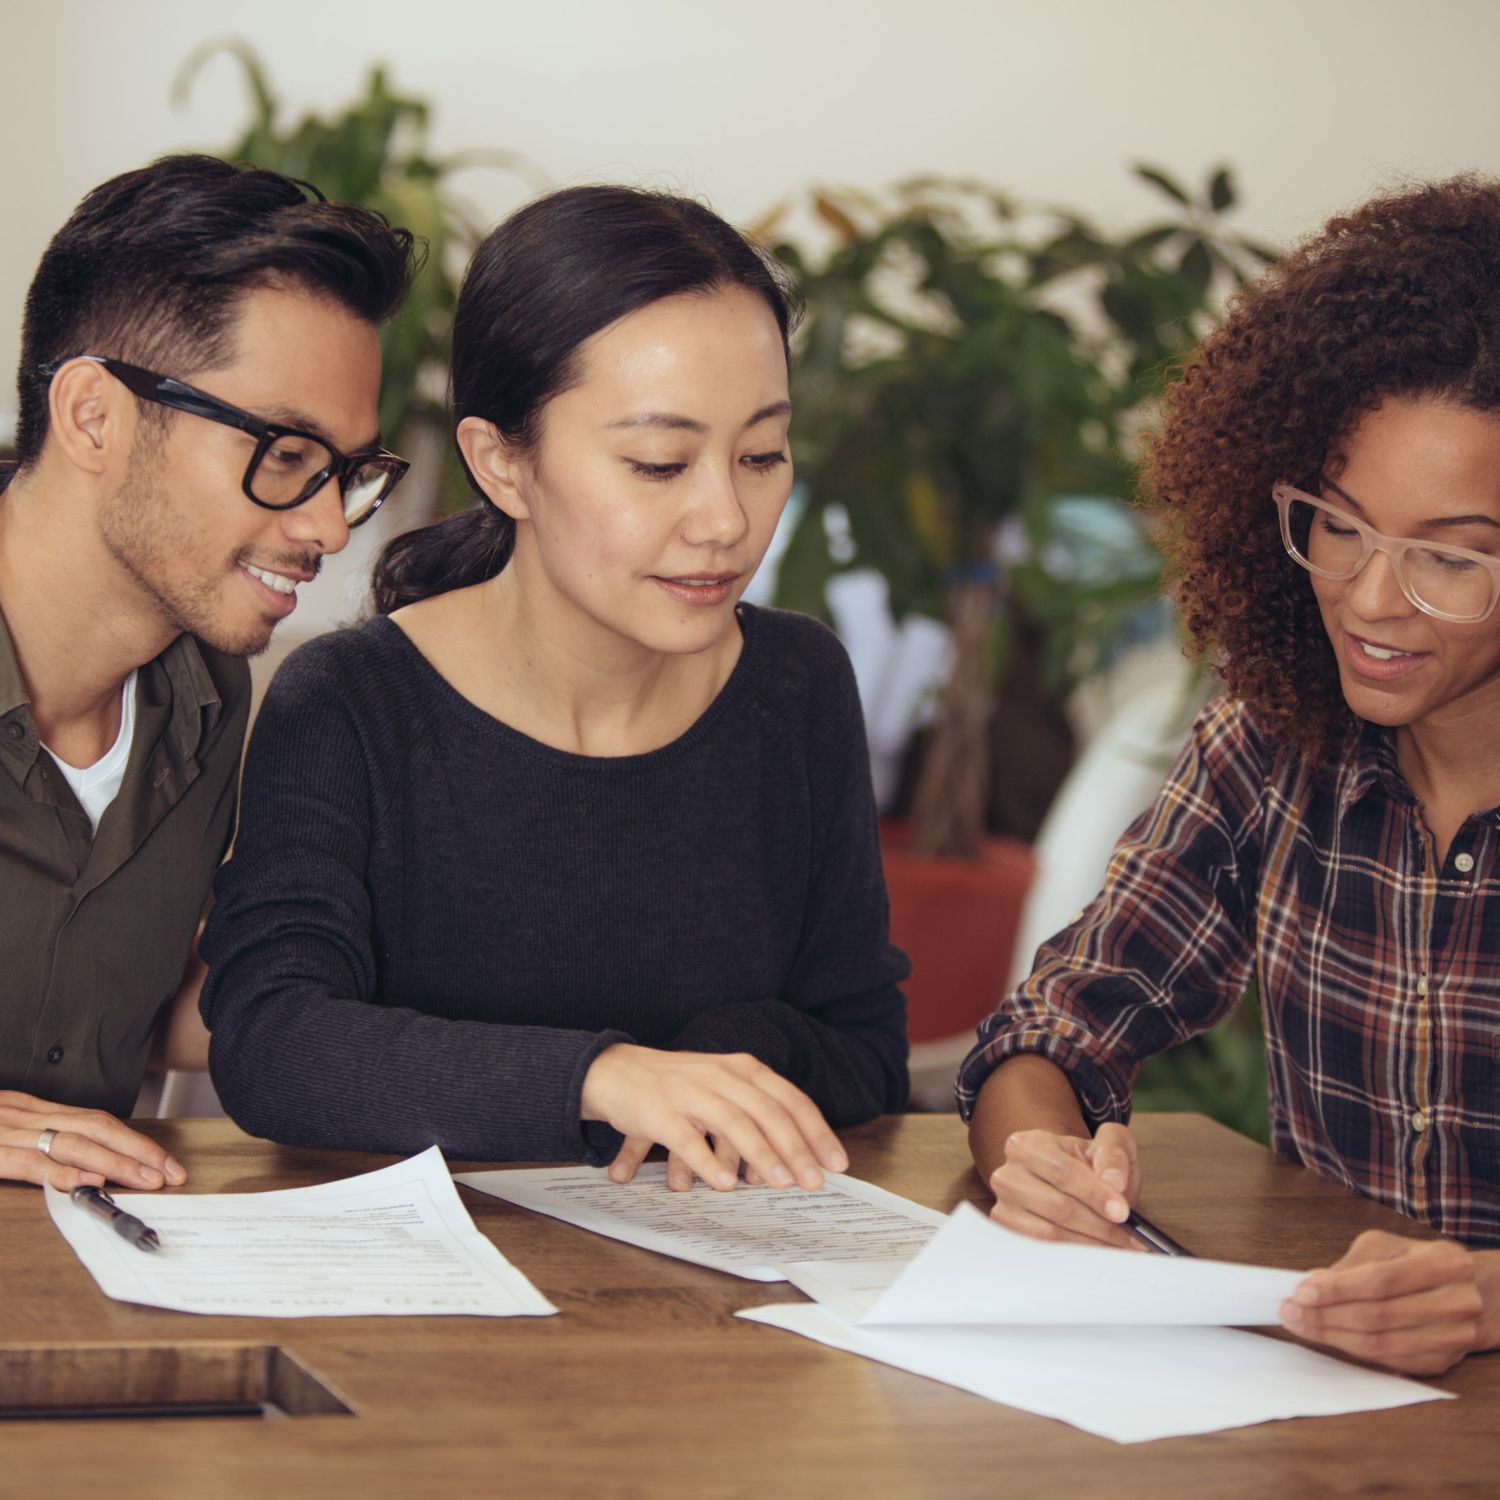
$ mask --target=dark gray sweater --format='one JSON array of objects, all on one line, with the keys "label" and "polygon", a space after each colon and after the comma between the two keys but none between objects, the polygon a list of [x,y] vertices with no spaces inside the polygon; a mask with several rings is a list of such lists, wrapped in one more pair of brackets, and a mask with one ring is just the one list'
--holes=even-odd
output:
[{"label": "dark gray sweater", "polygon": [[265,697],[247,758],[235,855],[220,875],[202,951],[212,970],[203,998],[214,1082],[228,1111],[245,1129],[286,1143],[409,1153],[438,1142],[452,1156],[493,1160],[608,1160],[619,1145],[616,1133],[578,1121],[583,1076],[599,1051],[619,1039],[665,1049],[752,1053],[810,1094],[835,1127],[903,1108],[907,1093],[903,954],[892,948],[861,714],[847,657],[833,634],[804,616],[740,606],[743,654],[719,696],[683,737],[649,754],[618,758],[583,757],[544,746],[487,715],[451,688],[393,623],[383,618],[312,641],[289,657]]}]

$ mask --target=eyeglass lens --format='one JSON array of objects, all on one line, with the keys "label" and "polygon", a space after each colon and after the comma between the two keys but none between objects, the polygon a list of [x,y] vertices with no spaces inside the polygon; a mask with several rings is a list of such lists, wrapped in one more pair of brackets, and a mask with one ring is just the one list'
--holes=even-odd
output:
[{"label": "eyeglass lens", "polygon": [[[338,464],[334,451],[317,439],[297,434],[277,434],[264,450],[250,478],[251,493],[263,504],[283,509],[308,498],[319,476]],[[352,524],[366,517],[376,506],[394,479],[387,468],[373,462],[356,465],[346,476],[341,490],[345,521]]]},{"label": "eyeglass lens", "polygon": [[[1394,562],[1407,587],[1424,605],[1443,614],[1463,618],[1478,618],[1489,610],[1494,583],[1492,573],[1477,562],[1440,549],[1410,546]],[[1287,508],[1288,532],[1296,556],[1317,571],[1333,577],[1349,577],[1358,571],[1365,554],[1365,540],[1360,528],[1342,523],[1338,516],[1295,498]]]},{"label": "eyeglass lens", "polygon": [[380,502],[395,480],[390,471],[384,467],[373,464],[360,464],[347,475],[343,490],[343,505],[346,522],[352,525],[367,517]]}]

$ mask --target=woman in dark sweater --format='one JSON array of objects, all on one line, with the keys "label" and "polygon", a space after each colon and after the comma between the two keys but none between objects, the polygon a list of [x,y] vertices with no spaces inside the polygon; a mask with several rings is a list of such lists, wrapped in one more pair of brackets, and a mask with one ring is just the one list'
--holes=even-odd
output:
[{"label": "woman in dark sweater", "polygon": [[489,235],[466,275],[454,324],[453,393],[461,456],[478,498],[470,511],[392,542],[375,572],[376,619],[314,641],[290,657],[266,696],[247,759],[239,834],[202,945],[213,972],[203,992],[214,1080],[227,1109],[247,1130],[290,1143],[407,1152],[438,1142],[452,1155],[479,1159],[608,1161],[625,1181],[654,1143],[668,1147],[670,1184],[732,1186],[741,1163],[751,1180],[812,1185],[847,1163],[832,1131],[906,1103],[905,958],[891,946],[862,724],[848,658],[819,623],[738,603],[768,544],[789,492],[787,343],[792,299],[776,273],[730,226],[691,200],[616,188],[576,188],[532,203]]}]

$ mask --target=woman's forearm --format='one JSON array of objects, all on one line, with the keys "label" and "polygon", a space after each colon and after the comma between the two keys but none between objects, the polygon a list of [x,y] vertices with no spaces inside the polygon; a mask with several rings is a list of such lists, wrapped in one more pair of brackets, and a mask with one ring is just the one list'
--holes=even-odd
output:
[{"label": "woman's forearm", "polygon": [[1068,1076],[1059,1066],[1037,1053],[1015,1055],[998,1066],[981,1088],[972,1117],[969,1135],[971,1152],[982,1179],[988,1184],[991,1174],[1005,1162],[1005,1141],[1017,1130],[1044,1129],[1061,1135],[1088,1138],[1090,1134]]}]

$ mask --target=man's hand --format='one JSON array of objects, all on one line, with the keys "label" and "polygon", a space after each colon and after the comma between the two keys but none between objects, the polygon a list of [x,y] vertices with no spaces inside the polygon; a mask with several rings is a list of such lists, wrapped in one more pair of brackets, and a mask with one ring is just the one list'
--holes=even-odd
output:
[{"label": "man's hand", "polygon": [[1452,1240],[1420,1241],[1380,1231],[1367,1231],[1356,1238],[1348,1252],[1331,1267],[1311,1272],[1281,1308],[1284,1325],[1299,1337],[1391,1369],[1418,1375],[1440,1375],[1474,1350],[1500,1346],[1500,1252],[1471,1252]]},{"label": "man's hand", "polygon": [[672,1052],[619,1043],[605,1049],[591,1065],[582,1090],[582,1118],[605,1121],[626,1136],[626,1143],[609,1170],[614,1181],[629,1181],[652,1144],[668,1148],[668,1182],[679,1190],[689,1187],[695,1175],[719,1191],[733,1189],[741,1162],[748,1176],[779,1188],[797,1183],[812,1190],[823,1185],[822,1169],[844,1171],[848,1163],[841,1146],[814,1103],[804,1093],[751,1055]]},{"label": "man's hand", "polygon": [[[104,1112],[54,1104],[20,1092],[0,1091],[0,1179],[49,1184],[63,1192],[84,1184],[102,1186],[107,1180],[131,1189],[153,1189],[186,1181],[186,1171],[161,1146]],[[37,1149],[43,1130],[56,1130],[48,1155]]]},{"label": "man's hand", "polygon": [[1044,1240],[1137,1249],[1145,1248],[1121,1226],[1139,1195],[1141,1177],[1136,1141],[1127,1127],[1107,1122],[1093,1138],[1068,1136],[1041,1129],[1019,1130],[1006,1137],[1004,1162],[991,1174],[989,1185],[996,1199],[990,1216],[1007,1228]]}]

